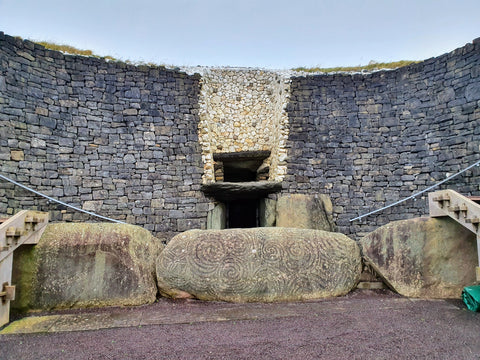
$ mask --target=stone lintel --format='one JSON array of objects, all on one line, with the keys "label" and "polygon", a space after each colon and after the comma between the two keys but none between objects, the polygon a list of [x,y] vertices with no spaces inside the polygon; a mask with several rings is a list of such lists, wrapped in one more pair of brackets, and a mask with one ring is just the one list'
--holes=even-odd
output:
[{"label": "stone lintel", "polygon": [[263,160],[269,157],[272,151],[268,150],[259,150],[257,151],[243,151],[237,152],[221,153],[217,153],[213,154],[213,159],[216,161],[234,161],[255,160],[253,159]]},{"label": "stone lintel", "polygon": [[253,182],[221,182],[202,185],[202,190],[206,195],[214,197],[220,201],[226,201],[238,199],[256,198],[264,196],[270,193],[279,192],[282,188],[282,182],[266,181],[255,181]]}]

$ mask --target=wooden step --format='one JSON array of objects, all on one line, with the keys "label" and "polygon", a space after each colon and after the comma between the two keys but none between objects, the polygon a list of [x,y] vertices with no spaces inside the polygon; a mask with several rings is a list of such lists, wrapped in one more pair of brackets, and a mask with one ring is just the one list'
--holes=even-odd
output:
[{"label": "wooden step", "polygon": [[480,218],[476,217],[474,218],[469,218],[465,219],[465,222],[473,224],[477,224],[477,226],[480,222]]},{"label": "wooden step", "polygon": [[35,211],[20,211],[20,212],[11,217],[0,225],[0,263],[21,244],[36,244],[44,231],[48,222],[48,214]]},{"label": "wooden step", "polygon": [[8,237],[18,237],[22,236],[26,234],[26,231],[23,229],[12,227],[10,227],[6,229],[5,235]]},{"label": "wooden step", "polygon": [[467,198],[476,203],[480,204],[480,196],[467,196]]},{"label": "wooden step", "polygon": [[461,211],[466,212],[468,211],[468,207],[464,204],[460,204],[462,205],[449,206],[448,209],[449,211],[454,212],[459,212]]},{"label": "wooden step", "polygon": [[37,215],[27,215],[25,218],[24,222],[26,223],[35,224],[39,223],[44,221],[44,218]]},{"label": "wooden step", "polygon": [[433,201],[440,202],[446,201],[450,201],[450,198],[448,194],[442,194],[433,198]]},{"label": "wooden step", "polygon": [[17,248],[23,244],[36,244],[39,240],[46,228],[48,221],[48,213],[43,213],[36,211],[28,211],[24,210],[19,212],[11,217],[0,222],[0,279],[3,279],[0,283],[0,327],[9,322],[10,302],[15,299],[15,286],[9,284],[12,274],[13,253]]},{"label": "wooden step", "polygon": [[2,302],[8,301],[15,300],[15,286],[7,285],[8,284],[3,284],[2,288],[0,291],[0,297],[2,300]]}]

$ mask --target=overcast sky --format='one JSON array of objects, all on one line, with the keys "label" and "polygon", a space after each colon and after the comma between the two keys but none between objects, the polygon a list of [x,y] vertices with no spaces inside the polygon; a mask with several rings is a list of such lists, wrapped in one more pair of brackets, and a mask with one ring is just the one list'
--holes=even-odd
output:
[{"label": "overcast sky", "polygon": [[0,0],[0,30],[7,34],[35,40],[44,40],[92,50],[99,55],[110,55],[123,60],[140,61],[179,66],[186,65],[259,67],[277,69],[284,69],[302,66],[315,66],[328,67],[367,64],[371,59],[380,62],[403,60],[420,60],[440,55],[462,46],[480,36],[480,0],[243,0],[239,1],[217,0]]}]

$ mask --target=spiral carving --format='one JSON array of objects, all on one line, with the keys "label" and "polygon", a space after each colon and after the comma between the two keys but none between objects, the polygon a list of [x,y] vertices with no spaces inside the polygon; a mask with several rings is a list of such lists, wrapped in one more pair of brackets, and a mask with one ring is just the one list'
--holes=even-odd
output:
[{"label": "spiral carving", "polygon": [[172,239],[157,260],[157,275],[162,293],[167,294],[180,291],[189,293],[200,299],[235,301],[267,301],[290,300],[331,296],[347,293],[356,282],[360,272],[360,256],[358,247],[355,242],[342,235],[315,230],[278,228],[215,230],[186,232]]},{"label": "spiral carving", "polygon": [[299,241],[291,239],[286,240],[285,252],[286,252],[284,264],[286,271],[291,272],[303,272],[304,269],[308,269],[313,267],[319,260],[321,256],[318,252],[316,247],[312,243],[311,241]]},{"label": "spiral carving", "polygon": [[273,265],[282,263],[285,257],[285,249],[283,245],[274,239],[265,239],[261,244],[261,255],[264,261],[269,264]]},{"label": "spiral carving", "polygon": [[187,252],[184,248],[180,242],[169,247],[164,254],[165,256],[157,258],[157,265],[165,269],[166,281],[169,283],[174,283],[177,288],[185,289],[189,288],[189,278],[187,269],[185,265],[187,260]]},{"label": "spiral carving", "polygon": [[192,261],[190,267],[197,270],[199,276],[208,276],[216,272],[226,255],[225,250],[224,244],[212,238],[213,239],[205,239],[204,241],[198,242],[195,247],[195,254],[191,259]]}]

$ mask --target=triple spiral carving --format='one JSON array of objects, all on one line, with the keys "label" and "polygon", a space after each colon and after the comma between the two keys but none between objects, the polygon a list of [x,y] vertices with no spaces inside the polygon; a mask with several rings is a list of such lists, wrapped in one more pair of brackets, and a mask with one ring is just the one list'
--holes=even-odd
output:
[{"label": "triple spiral carving", "polygon": [[[214,299],[232,301],[271,301],[287,299],[291,297],[308,298],[329,288],[335,290],[338,283],[355,283],[360,263],[359,254],[352,256],[359,249],[351,239],[322,231],[284,228],[257,228],[255,229],[234,229],[219,231],[197,231],[187,232],[176,237],[167,245],[157,261],[157,274],[160,286],[183,291],[202,299]],[[329,271],[343,269],[340,274]]]}]

